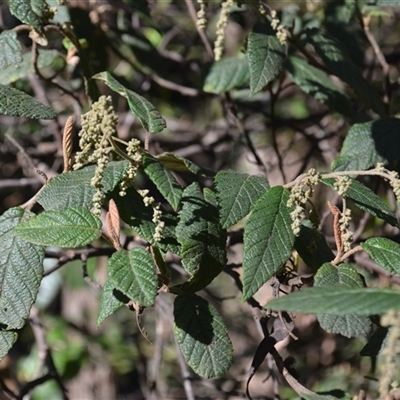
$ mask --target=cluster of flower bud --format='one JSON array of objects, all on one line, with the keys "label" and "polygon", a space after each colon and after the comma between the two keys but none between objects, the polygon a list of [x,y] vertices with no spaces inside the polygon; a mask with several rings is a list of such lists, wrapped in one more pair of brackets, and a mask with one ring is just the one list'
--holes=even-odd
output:
[{"label": "cluster of flower bud", "polygon": [[137,173],[137,171],[142,160],[142,155],[140,147],[141,143],[138,139],[131,139],[128,144],[127,149],[126,147],[126,152],[130,159],[130,164],[126,173],[121,182],[119,186],[120,190],[119,194],[121,197],[126,195],[126,191],[129,186],[133,181]]},{"label": "cluster of flower bud", "polygon": [[225,0],[221,5],[221,10],[219,18],[216,27],[216,39],[214,45],[214,57],[216,61],[220,60],[222,56],[224,48],[225,32],[225,28],[228,23],[228,19],[231,6],[234,4],[234,0]]},{"label": "cluster of flower bud", "polygon": [[148,196],[149,190],[145,189],[143,190],[138,190],[138,193],[142,196],[143,200],[144,203],[146,207],[151,206],[153,207],[153,215],[152,222],[156,225],[155,228],[155,232],[153,235],[154,240],[157,242],[161,241],[163,237],[162,234],[163,229],[165,225],[164,221],[161,220],[162,215],[162,211],[160,210],[160,206],[159,204],[155,205],[155,200],[152,196]]},{"label": "cluster of flower bud", "polygon": [[118,122],[118,118],[114,111],[110,96],[101,96],[97,102],[93,103],[91,110],[81,117],[82,128],[79,134],[80,139],[79,144],[81,151],[77,153],[74,166],[75,171],[87,163],[96,162],[95,174],[91,181],[91,185],[96,191],[93,197],[93,212],[96,216],[101,214],[101,209],[104,198],[102,179],[109,160],[109,155],[111,151],[109,140],[113,135],[116,135],[116,127]]},{"label": "cluster of flower bud", "polygon": [[[290,194],[287,204],[287,206],[291,208],[294,207],[294,210],[290,214],[292,221],[291,228],[294,234],[297,236],[300,234],[300,230],[302,221],[305,217],[305,206],[307,202],[312,196],[314,192],[314,186],[318,184],[319,180],[319,174],[312,167],[297,186],[293,187]],[[305,186],[306,190],[302,190]]]},{"label": "cluster of flower bud", "polygon": [[334,188],[341,197],[345,196],[347,191],[351,185],[352,183],[352,179],[348,176],[337,176],[334,184]]},{"label": "cluster of flower bud", "polygon": [[197,0],[197,2],[200,6],[200,10],[197,13],[197,24],[198,28],[204,30],[207,24],[206,13],[206,11],[208,4],[207,0]]},{"label": "cluster of flower bud", "polygon": [[271,27],[276,31],[276,35],[279,41],[282,45],[286,44],[287,40],[287,32],[283,25],[281,24],[279,19],[275,10],[271,10],[271,16],[272,20],[271,23]]},{"label": "cluster of flower bud", "polygon": [[343,247],[343,251],[346,252],[350,250],[352,245],[353,239],[353,233],[348,229],[351,221],[351,210],[347,208],[346,208],[344,212],[341,216],[339,220],[340,226],[340,230],[342,233],[341,238]]}]

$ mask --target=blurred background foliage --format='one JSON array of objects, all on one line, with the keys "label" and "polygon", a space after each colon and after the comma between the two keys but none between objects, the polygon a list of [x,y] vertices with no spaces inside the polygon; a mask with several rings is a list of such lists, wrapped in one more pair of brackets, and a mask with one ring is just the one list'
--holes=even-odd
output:
[{"label": "blurred background foliage", "polygon": [[[353,94],[352,88],[335,79],[334,83],[345,92],[351,108],[348,113],[338,113],[298,88],[287,73],[283,73],[263,91],[251,97],[248,86],[217,95],[202,90],[213,61],[196,28],[196,2],[189,0],[66,0],[74,31],[81,44],[86,62],[56,31],[48,31],[49,46],[40,49],[39,62],[41,77],[36,76],[27,55],[23,72],[16,69],[0,71],[0,82],[22,90],[53,108],[59,115],[55,121],[38,121],[0,115],[0,211],[25,203],[41,186],[41,181],[23,154],[4,135],[9,134],[21,145],[35,166],[51,177],[62,171],[61,130],[68,116],[74,115],[79,129],[80,115],[91,107],[85,91],[84,76],[107,70],[123,84],[151,101],[167,121],[167,129],[150,137],[150,154],[171,151],[213,171],[230,168],[250,173],[267,173],[271,186],[290,181],[311,167],[328,171],[332,160],[337,155],[350,125],[376,117]],[[222,378],[206,381],[185,370],[171,334],[172,318],[169,296],[163,296],[155,308],[146,311],[142,321],[151,344],[142,335],[131,310],[122,308],[96,329],[96,323],[100,294],[88,284],[80,261],[71,261],[51,274],[55,259],[48,258],[45,267],[49,273],[43,281],[37,304],[55,366],[72,399],[185,399],[184,380],[190,379],[196,399],[243,399],[249,366],[260,339],[249,305],[240,303],[240,294],[232,279],[226,274],[221,275],[202,293],[222,314],[234,346],[234,361],[231,370]],[[347,50],[353,61],[386,101],[389,115],[397,114],[399,108],[400,8],[376,5],[373,1],[332,1],[264,2],[276,10],[282,23],[298,40],[297,47],[312,53],[304,38],[299,35],[305,28],[320,27],[338,39]],[[280,353],[295,357],[300,382],[310,389],[349,399],[363,389],[373,399],[377,389],[376,373],[380,369],[375,358],[362,357],[358,354],[366,342],[365,338],[349,339],[322,331],[313,315],[299,316],[295,319],[297,340],[286,341],[278,346]],[[36,378],[41,361],[32,324],[27,324],[13,348],[0,365],[1,380],[12,390]],[[247,36],[259,20],[255,7],[258,2],[248,0],[232,7],[226,29],[223,59],[245,54]],[[112,95],[119,118],[118,134],[124,139],[136,137],[144,141],[145,133],[130,112],[125,100],[99,84],[101,94]],[[277,380],[272,378],[268,359],[250,384],[253,398],[272,399]],[[53,379],[35,387],[29,396],[34,400],[63,398],[59,385]],[[212,46],[220,9],[220,1],[209,1],[205,34]],[[103,283],[106,275],[106,258],[88,259],[87,273],[91,280]],[[8,4],[3,1],[0,10],[0,31],[12,29],[21,23],[9,13]],[[229,263],[239,263],[242,258],[241,225],[236,228],[240,239],[233,240],[228,250]],[[383,71],[367,33],[372,33],[388,66],[388,71]],[[373,231],[383,235],[392,234],[372,219],[365,228],[366,233]],[[324,208],[329,189],[319,189],[314,199],[319,209]],[[280,399],[296,399],[294,391],[282,383]],[[32,49],[32,41],[22,32],[18,36],[26,53]],[[180,275],[179,265],[171,260],[177,279]],[[270,294],[261,290],[256,297],[266,299]],[[361,214],[355,216],[353,230],[361,218]],[[325,234],[334,243],[332,235],[327,226]],[[375,188],[385,197],[384,187]],[[366,280],[374,278],[363,270]],[[81,70],[85,61],[88,71]]]}]

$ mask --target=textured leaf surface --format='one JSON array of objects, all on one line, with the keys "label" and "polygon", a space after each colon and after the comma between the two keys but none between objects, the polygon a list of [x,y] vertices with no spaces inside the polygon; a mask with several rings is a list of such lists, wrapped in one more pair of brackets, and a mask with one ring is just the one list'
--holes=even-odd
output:
[{"label": "textured leaf surface", "polygon": [[324,236],[319,230],[305,225],[301,225],[300,235],[296,237],[294,247],[307,266],[313,271],[316,272],[324,263],[332,261],[335,257]]},{"label": "textured leaf surface", "polygon": [[[322,328],[331,333],[338,333],[344,336],[349,337],[368,334],[371,328],[371,323],[368,317],[353,315],[347,315],[317,314],[317,318]],[[314,278],[314,287],[327,287],[335,285],[342,285],[350,287],[363,287],[363,282],[355,268],[348,264],[341,264],[336,267],[332,266],[330,263],[326,263],[319,269]]]},{"label": "textured leaf surface", "polygon": [[7,331],[1,330],[0,333],[0,361],[2,360],[9,351],[17,339],[18,336],[16,332]]},{"label": "textured leaf surface", "polygon": [[230,58],[221,61],[215,62],[207,76],[204,83],[203,90],[208,93],[219,94],[248,84],[250,76],[249,67],[247,59]]},{"label": "textured leaf surface", "polygon": [[143,164],[145,172],[157,187],[160,192],[173,208],[175,210],[178,208],[182,194],[182,188],[167,168],[159,161],[157,159],[146,153],[143,156]]},{"label": "textured leaf surface", "polygon": [[44,1],[42,0],[33,1],[29,0],[10,0],[10,10],[12,14],[22,22],[27,24],[31,26],[39,32],[43,31],[42,27],[42,23],[39,17],[38,12],[39,14],[45,5]]},{"label": "textured leaf surface", "polygon": [[291,78],[305,93],[309,94],[322,103],[327,105],[331,109],[335,110],[345,115],[351,115],[351,105],[346,95],[341,91],[338,88],[325,73],[309,64],[306,60],[293,56],[291,56],[286,60],[285,67]]},{"label": "textured leaf surface", "polygon": [[[4,69],[0,69],[0,84],[7,85],[25,77],[30,73],[34,71],[32,63],[32,56],[31,52],[23,54],[21,61],[18,65],[17,69],[14,64]],[[39,49],[39,55],[37,61],[37,65],[39,69],[41,69],[50,66],[59,55],[58,50],[53,50]],[[0,52],[1,55],[1,49]]]},{"label": "textured leaf surface", "polygon": [[75,248],[84,246],[101,236],[101,220],[84,208],[76,207],[72,207],[62,211],[45,211],[27,222],[21,224],[14,228],[13,233],[18,237],[35,244],[46,246],[54,246]]},{"label": "textured leaf surface", "polygon": [[145,249],[136,247],[129,251],[121,250],[113,254],[108,263],[109,273],[109,278],[116,289],[120,291],[132,300],[144,306],[153,306],[157,292],[157,286],[158,282],[153,261],[151,256]]},{"label": "textured leaf surface", "polygon": [[177,296],[174,303],[174,316],[175,320],[174,333],[179,346],[185,359],[192,369],[199,375],[207,379],[217,377],[223,375],[231,367],[233,352],[233,348],[223,321],[215,308],[205,300],[193,294],[186,294]]},{"label": "textured leaf surface", "polygon": [[227,228],[235,224],[243,218],[249,213],[256,202],[269,188],[269,184],[267,178],[261,175],[251,175],[230,170],[218,172],[215,178],[215,184],[218,195],[221,223],[223,228]]},{"label": "textured leaf surface", "polygon": [[376,90],[366,81],[361,72],[341,46],[339,42],[328,34],[315,28],[306,31],[308,39],[315,49],[317,53],[332,72],[351,87],[357,94],[361,101],[363,101],[366,107],[371,109],[381,116],[385,116],[386,112],[384,104]]},{"label": "textured leaf surface", "polygon": [[196,175],[210,176],[214,176],[215,173],[206,169],[201,168],[189,160],[178,156],[172,153],[164,153],[156,157],[165,167],[171,170],[181,172],[190,172]]},{"label": "textured leaf surface", "polygon": [[285,46],[281,45],[277,37],[274,35],[269,36],[264,34],[251,32],[248,38],[248,45],[247,54],[249,62],[250,74],[250,84],[251,94],[254,94],[260,91],[279,74],[283,67],[283,64],[286,57],[286,51]]},{"label": "textured leaf surface", "polygon": [[103,287],[103,291],[101,297],[98,317],[97,318],[96,325],[98,328],[104,320],[130,300],[120,292],[115,289],[115,284],[109,279],[107,279]]},{"label": "textured leaf surface", "polygon": [[120,197],[117,191],[113,192],[112,196],[118,208],[121,219],[134,229],[135,231],[147,241],[153,245],[155,245],[164,251],[169,251],[175,254],[179,254],[180,250],[180,246],[176,239],[175,233],[176,221],[175,217],[164,212],[161,220],[165,222],[165,226],[162,233],[163,237],[161,241],[157,243],[154,239],[155,227],[153,220],[153,211],[152,207],[146,207],[143,202],[143,198],[134,189],[130,188],[124,197]]},{"label": "textured leaf surface", "polygon": [[379,314],[383,313],[390,309],[400,309],[400,292],[388,289],[349,288],[344,286],[332,286],[330,287],[315,287],[292,293],[279,299],[275,299],[268,303],[268,307],[277,310],[282,310],[294,312],[311,313],[322,313],[334,315],[353,315],[365,316]]},{"label": "textured leaf surface", "polygon": [[16,89],[0,84],[0,114],[8,115],[18,117],[24,117],[36,119],[53,119],[57,117],[57,115],[51,108],[44,105],[25,93]]},{"label": "textured leaf surface", "polygon": [[[20,238],[16,238],[13,234],[13,229],[23,221],[27,221],[35,215],[20,208],[11,208],[0,217],[0,320],[1,324],[5,325],[10,329],[19,329],[24,325],[25,319],[29,316],[30,308],[35,301],[43,274],[44,249],[40,246],[33,245]],[[0,342],[6,341],[0,345],[0,349],[5,349],[9,343],[11,348],[11,336],[6,334],[0,337]]]},{"label": "textured leaf surface", "polygon": [[149,132],[156,133],[161,131],[166,127],[166,123],[164,119],[151,103],[143,97],[132,91],[127,89],[116,80],[107,72],[102,72],[93,76],[94,79],[97,79],[107,84],[108,87],[127,99],[131,111],[140,121],[145,130]]},{"label": "textured leaf surface", "polygon": [[0,72],[8,67],[16,68],[17,65],[22,62],[22,48],[20,43],[17,39],[17,33],[11,30],[5,30],[0,35]]},{"label": "textured leaf surface", "polygon": [[176,237],[181,246],[182,265],[189,274],[193,276],[186,290],[197,291],[208,285],[222,270],[226,262],[226,231],[220,226],[215,194],[210,190],[206,188],[203,194],[198,183],[193,183],[184,190],[182,201],[182,206],[179,216],[179,220],[176,230]]},{"label": "textured leaf surface", "polygon": [[291,228],[291,218],[287,203],[289,196],[289,192],[281,186],[275,186],[267,191],[257,202],[253,209],[245,226],[244,237],[244,252],[243,269],[244,273],[243,284],[243,300],[247,300],[250,297],[281,268],[290,256],[295,238]]},{"label": "textured leaf surface", "polygon": [[[346,192],[345,196],[353,200],[357,207],[364,211],[368,212],[372,215],[384,220],[393,226],[399,227],[399,224],[395,214],[387,205],[387,204],[382,201],[380,197],[376,195],[373,191],[361,183],[353,179],[351,185]],[[321,181],[329,186],[334,187],[335,180],[333,179],[322,179]]]},{"label": "textured leaf surface", "polygon": [[371,238],[362,243],[361,244],[362,248],[369,254],[372,259],[392,274],[400,277],[400,245],[392,240],[384,238]]},{"label": "textured leaf surface", "polygon": [[333,160],[332,170],[338,171],[353,170],[366,170],[374,166],[379,162],[386,164],[399,160],[400,156],[400,119],[394,118],[387,118],[379,120],[356,124],[350,129],[344,142],[339,157]]},{"label": "textured leaf surface", "polygon": [[[86,208],[91,208],[93,201],[92,201],[95,190],[90,183],[95,173],[96,166],[92,165],[79,170],[61,174],[54,178],[53,177],[40,194],[37,201],[42,205],[45,210],[65,210],[66,208],[74,206]],[[113,190],[121,180],[129,165],[127,161],[109,162],[105,170],[102,182],[104,192],[107,193]]]}]

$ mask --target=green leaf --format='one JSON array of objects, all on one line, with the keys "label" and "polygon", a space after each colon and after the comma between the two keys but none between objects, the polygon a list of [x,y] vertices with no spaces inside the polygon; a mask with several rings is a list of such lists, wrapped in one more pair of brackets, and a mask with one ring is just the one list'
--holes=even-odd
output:
[{"label": "green leaf", "polygon": [[283,267],[284,263],[289,259],[291,253],[295,238],[291,228],[292,222],[287,204],[289,196],[289,192],[281,186],[275,186],[267,191],[257,202],[254,207],[245,226],[244,237],[244,249],[243,270],[244,274],[243,283],[243,302],[249,298],[266,282]]},{"label": "green leaf", "polygon": [[97,79],[105,83],[111,89],[127,99],[131,111],[140,121],[145,130],[152,133],[156,133],[161,131],[166,127],[166,123],[164,119],[151,103],[143,97],[132,91],[127,89],[116,80],[107,72],[102,72],[93,76],[93,79]]},{"label": "green leaf", "polygon": [[397,161],[400,157],[400,141],[398,140],[400,127],[400,119],[394,118],[386,118],[379,120],[356,124],[351,127],[341,149],[340,156],[334,159],[332,166],[332,170],[336,171],[357,170],[366,170],[374,166],[379,162],[386,165]]},{"label": "green leaf", "polygon": [[107,279],[103,287],[103,291],[101,296],[99,312],[96,323],[96,326],[99,327],[102,322],[109,316],[125,304],[128,303],[129,299],[116,289],[114,283],[111,279]]},{"label": "green leaf", "polygon": [[250,76],[249,67],[247,59],[231,58],[220,61],[214,63],[205,79],[203,90],[208,93],[220,94],[235,88],[241,87],[248,84]]},{"label": "green leaf", "polygon": [[[86,208],[91,208],[93,201],[93,196],[96,192],[91,184],[91,180],[95,174],[96,165],[91,165],[75,171],[64,173],[53,178],[49,182],[40,194],[37,201],[42,205],[45,210],[63,210],[74,206]],[[127,161],[109,162],[104,172],[102,183],[104,192],[107,193],[113,190],[121,180],[127,170],[129,164]]]},{"label": "green leaf", "polygon": [[378,328],[371,337],[367,343],[360,352],[360,356],[365,356],[374,357],[378,356],[386,344],[388,332],[389,332],[389,328],[383,327],[378,327]]},{"label": "green leaf", "polygon": [[[17,68],[13,65],[10,66],[2,70],[0,68],[0,84],[7,85],[13,83],[22,78],[26,78],[28,74],[34,71],[32,63],[32,56],[31,52],[29,52],[24,54]],[[37,65],[39,69],[41,69],[50,66],[54,62],[56,58],[60,58],[57,50],[53,50],[39,49],[39,55],[37,61]]]},{"label": "green leaf", "polygon": [[220,208],[220,215],[222,227],[227,228],[234,225],[248,214],[256,202],[269,188],[269,184],[267,178],[261,175],[250,175],[230,170],[218,172],[215,178],[215,186],[217,191]]},{"label": "green leaf", "polygon": [[[43,271],[44,249],[40,246],[36,246],[20,238],[16,238],[13,234],[13,229],[23,221],[27,221],[34,217],[33,213],[24,210],[20,208],[11,208],[0,217],[0,320],[1,324],[5,325],[10,329],[20,329],[24,324],[26,319],[29,315],[30,309],[36,298],[43,275]],[[5,349],[9,343],[11,348],[11,336],[7,334],[1,336],[0,343],[5,340],[5,344],[0,344],[0,348]]]},{"label": "green leaf", "polygon": [[191,291],[197,291],[207,286],[222,270],[226,263],[226,231],[222,229],[220,224],[215,194],[209,189],[204,189],[204,196],[201,190],[199,184],[195,182],[186,188],[183,193],[181,210],[179,214],[179,220],[176,230],[176,236],[178,241],[181,245],[181,250],[182,264],[185,269],[192,277],[188,285],[181,286],[182,290]]},{"label": "green leaf", "polygon": [[274,310],[281,310],[294,312],[311,313],[322,313],[334,315],[352,315],[365,316],[379,314],[383,313],[390,309],[400,309],[400,292],[395,290],[387,289],[350,288],[343,286],[333,286],[329,287],[315,287],[295,292],[267,303],[268,307]]},{"label": "green leaf", "polygon": [[130,299],[144,306],[153,306],[157,292],[157,288],[158,280],[155,271],[155,267],[151,255],[143,248],[136,247],[129,251],[124,250],[120,250],[113,254],[108,263],[109,275],[109,279],[114,288],[120,291]]},{"label": "green leaf", "polygon": [[33,27],[36,34],[33,38],[39,45],[45,46],[48,44],[47,40],[44,34],[43,25],[40,17],[45,16],[46,11],[48,11],[48,6],[44,0],[10,0],[10,12],[17,18],[22,22],[29,25]]},{"label": "green leaf", "polygon": [[[317,318],[322,328],[331,333],[338,333],[347,337],[353,337],[359,335],[367,335],[371,328],[371,321],[366,316],[348,315],[317,314]],[[364,287],[363,282],[355,268],[348,264],[341,264],[336,267],[329,263],[326,263],[319,269],[314,278],[314,287],[330,287],[336,285],[343,285],[349,287]]]},{"label": "green leaf", "polygon": [[361,247],[368,253],[373,260],[384,268],[392,274],[400,277],[400,266],[399,262],[400,258],[400,245],[392,240],[380,237],[382,238],[371,238],[366,240],[365,242],[361,243]]},{"label": "green leaf", "polygon": [[174,177],[164,165],[158,160],[152,156],[147,153],[143,153],[143,164],[145,172],[157,187],[160,192],[169,203],[175,211],[178,208],[182,194],[182,189],[181,187]]},{"label": "green leaf", "polygon": [[6,356],[18,337],[18,335],[16,332],[0,330],[0,361]]},{"label": "green leaf", "polygon": [[[362,210],[368,212],[372,215],[382,219],[387,222],[393,226],[400,227],[399,223],[394,212],[382,201],[380,197],[376,195],[373,191],[358,181],[352,180],[351,186],[348,189],[345,194],[345,197],[350,199],[354,201],[355,205]],[[327,179],[321,179],[321,182],[330,186],[334,187],[335,179],[331,178]]]},{"label": "green leaf", "polygon": [[50,21],[51,23],[60,25],[62,27],[66,24],[70,24],[71,20],[68,8],[66,4],[62,5],[59,0],[46,0],[46,2],[55,12],[53,17]]},{"label": "green leaf", "polygon": [[294,247],[307,266],[315,273],[324,263],[332,261],[335,257],[332,251],[327,243],[324,235],[318,230],[312,227],[304,225],[301,226],[300,235],[295,240]]},{"label": "green leaf", "polygon": [[342,47],[339,42],[328,34],[323,32],[315,28],[306,31],[307,37],[309,41],[314,47],[318,55],[331,71],[343,81],[347,83],[356,93],[365,106],[373,110],[382,117],[386,115],[386,111],[385,106],[381,98],[374,88],[366,81],[358,67],[352,62],[351,58]]},{"label": "green leaf", "polygon": [[62,211],[54,211],[52,210],[43,212],[27,222],[18,225],[13,231],[14,235],[32,243],[44,246],[55,246],[73,248],[85,246],[101,236],[101,228],[102,224],[100,219],[85,209],[80,207],[72,207]]},{"label": "green leaf", "polygon": [[285,67],[291,78],[305,93],[309,94],[322,103],[327,105],[331,109],[335,110],[347,116],[351,115],[351,105],[346,95],[338,89],[338,86],[334,84],[327,74],[309,64],[306,60],[293,56],[291,56],[286,60]]},{"label": "green leaf", "polygon": [[16,89],[0,84],[0,114],[8,115],[18,117],[24,117],[36,119],[53,119],[57,117],[57,115],[51,108],[44,105],[25,93]]},{"label": "green leaf", "polygon": [[11,30],[5,30],[0,35],[0,72],[8,67],[16,68],[22,61],[22,47],[20,43],[17,39],[17,33]]},{"label": "green leaf", "polygon": [[284,61],[286,57],[286,50],[285,46],[281,44],[275,35],[268,35],[251,32],[248,38],[248,42],[247,55],[249,63],[250,75],[250,84],[251,94],[253,95],[260,91],[267,86],[269,82],[276,78],[282,69]]},{"label": "green leaf", "polygon": [[116,190],[114,191],[111,196],[114,200],[118,208],[121,219],[134,229],[135,231],[147,241],[153,245],[155,245],[165,252],[168,251],[179,255],[180,251],[180,246],[176,239],[175,231],[176,223],[176,218],[169,214],[163,212],[161,219],[165,224],[165,226],[162,233],[163,237],[161,241],[157,243],[154,239],[155,227],[153,220],[153,207],[146,207],[143,202],[143,198],[132,188],[129,188],[125,196],[121,197]]},{"label": "green leaf", "polygon": [[221,222],[223,228],[228,228],[237,223],[249,213],[257,201],[269,188],[268,179],[262,175],[251,175],[231,170],[217,172],[214,183],[217,192],[220,209],[219,210]]},{"label": "green leaf", "polygon": [[190,172],[196,175],[200,175],[207,176],[211,177],[215,175],[215,173],[209,170],[201,168],[189,160],[178,156],[173,153],[164,153],[156,157],[165,167],[171,170],[179,172]]},{"label": "green leaf", "polygon": [[210,303],[194,294],[186,294],[177,296],[174,302],[174,315],[175,321],[174,330],[174,334],[184,357],[191,368],[199,375],[204,378],[208,379],[220,376],[229,370],[232,362],[233,348],[225,325],[217,311]]}]

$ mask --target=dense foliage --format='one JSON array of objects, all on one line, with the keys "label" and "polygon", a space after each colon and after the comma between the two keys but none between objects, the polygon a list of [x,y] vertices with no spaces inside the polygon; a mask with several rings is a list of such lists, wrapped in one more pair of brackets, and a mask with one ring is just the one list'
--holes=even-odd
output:
[{"label": "dense foliage", "polygon": [[213,2],[124,0],[110,1],[12,0],[1,8],[0,31],[0,194],[0,359],[0,389],[11,399],[211,398],[318,399],[398,399],[400,344],[400,255],[398,209],[400,197],[399,83],[398,10],[396,1],[264,2],[258,0]]}]

